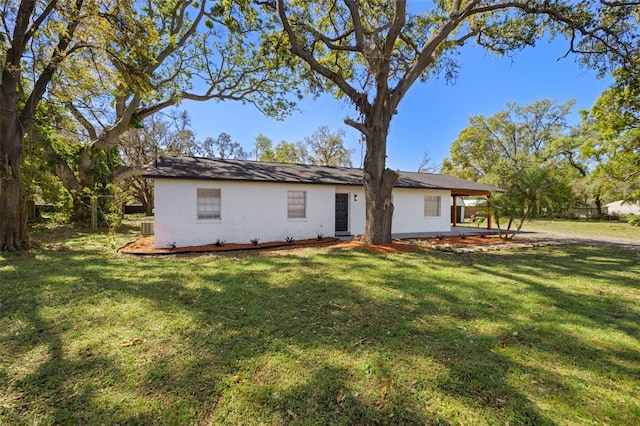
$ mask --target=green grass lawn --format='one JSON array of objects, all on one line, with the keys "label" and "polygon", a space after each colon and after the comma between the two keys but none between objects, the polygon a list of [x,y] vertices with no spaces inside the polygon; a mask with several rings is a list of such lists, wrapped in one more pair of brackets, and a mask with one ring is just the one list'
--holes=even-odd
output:
[{"label": "green grass lawn", "polygon": [[0,424],[228,424],[232,425],[337,424],[583,425],[588,424],[631,425],[640,422],[640,253],[609,248],[562,246],[467,255],[418,251],[406,254],[372,254],[358,250],[306,249],[300,252],[241,256],[121,257],[111,249],[131,236],[88,235],[81,230],[64,228],[40,233],[41,247],[25,254],[0,254]]},{"label": "green grass lawn", "polygon": [[633,226],[625,222],[611,221],[570,220],[537,220],[525,223],[522,230],[537,231],[552,231],[579,235],[608,237],[632,239],[640,240],[640,226]]}]

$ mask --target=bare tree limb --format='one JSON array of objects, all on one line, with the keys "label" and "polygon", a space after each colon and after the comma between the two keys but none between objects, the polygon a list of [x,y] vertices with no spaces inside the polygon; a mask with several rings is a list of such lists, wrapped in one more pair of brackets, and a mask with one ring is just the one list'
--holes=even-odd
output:
[{"label": "bare tree limb", "polygon": [[283,0],[277,0],[277,11],[286,33],[288,34],[291,45],[291,49],[293,53],[301,57],[315,71],[327,78],[339,87],[361,111],[371,107],[366,99],[366,96],[360,93],[356,90],[340,75],[319,63],[314,56],[310,54],[301,47],[299,43],[296,35],[292,28],[286,13],[286,8]]},{"label": "bare tree limb", "polygon": [[75,105],[71,102],[67,102],[65,105],[80,124],[84,127],[88,134],[89,138],[93,140],[98,138],[97,132],[95,128],[88,119],[84,117],[84,116]]},{"label": "bare tree limb", "polygon": [[119,168],[114,171],[112,175],[114,183],[119,183],[129,178],[142,176],[145,171],[149,168],[153,166],[153,162],[142,165],[134,166],[124,166]]}]

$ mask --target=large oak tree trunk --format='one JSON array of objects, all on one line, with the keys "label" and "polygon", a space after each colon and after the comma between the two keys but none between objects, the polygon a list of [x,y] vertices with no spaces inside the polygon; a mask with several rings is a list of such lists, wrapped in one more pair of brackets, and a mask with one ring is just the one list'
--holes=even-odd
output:
[{"label": "large oak tree trunk", "polygon": [[389,169],[384,169],[381,175],[374,177],[371,173],[365,172],[364,182],[366,201],[366,220],[364,233],[362,239],[365,244],[387,244],[391,243],[392,218],[394,207],[391,199],[392,189],[398,176],[397,173]]},{"label": "large oak tree trunk", "polygon": [[20,179],[23,160],[23,127],[18,121],[16,109],[17,93],[17,78],[16,73],[4,71],[2,78],[2,86],[0,90],[0,235],[0,250],[23,250],[28,248],[28,240],[26,230],[26,211],[23,201]]},{"label": "large oak tree trunk", "polygon": [[[50,2],[34,14],[38,2],[34,0],[21,0],[17,8],[13,10],[15,20],[11,40],[2,40],[9,46],[2,56],[0,66],[2,77],[0,88],[0,250],[22,250],[28,248],[28,240],[26,230],[26,210],[23,200],[20,179],[24,153],[24,137],[33,128],[36,107],[43,97],[55,71],[64,59],[81,15],[79,12],[82,8],[84,0],[75,0],[75,18],[70,20],[66,28],[60,31],[58,40],[49,57],[43,57],[44,67],[31,85],[22,83],[23,57],[30,44],[40,45],[39,41],[34,41],[34,34],[43,27],[48,27],[48,17],[55,12],[57,2]],[[30,87],[30,94],[23,91],[24,87]]]},{"label": "large oak tree trunk", "polygon": [[388,121],[375,119],[370,128],[370,133],[367,138],[367,152],[365,156],[363,178],[366,202],[366,217],[364,233],[362,239],[365,244],[391,244],[392,217],[394,208],[391,198],[393,188],[398,178],[398,173],[386,168],[386,141],[388,130]]},{"label": "large oak tree trunk", "polygon": [[22,191],[19,180],[10,178],[3,177],[0,182],[0,192],[4,194],[0,199],[0,249],[12,251],[27,249],[29,245],[26,230],[26,212],[22,196]]},{"label": "large oak tree trunk", "polygon": [[2,113],[0,121],[0,240],[0,250],[7,250],[11,251],[27,249],[29,244],[26,229],[26,210],[23,200],[20,176],[23,159],[23,146],[22,142],[23,136],[19,129],[17,121],[13,115]]}]

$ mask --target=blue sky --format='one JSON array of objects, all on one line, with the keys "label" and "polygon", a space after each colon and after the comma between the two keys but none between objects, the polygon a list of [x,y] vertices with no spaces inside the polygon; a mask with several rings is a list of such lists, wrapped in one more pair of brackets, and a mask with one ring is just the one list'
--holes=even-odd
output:
[{"label": "blue sky", "polygon": [[[492,115],[505,108],[508,101],[524,105],[539,99],[550,99],[562,102],[572,99],[577,100],[571,122],[577,123],[579,109],[589,109],[602,92],[610,83],[610,79],[598,79],[595,72],[579,66],[572,57],[563,58],[567,44],[563,40],[550,43],[540,42],[538,46],[516,53],[511,57],[497,57],[476,46],[462,48],[459,59],[462,65],[456,82],[448,85],[442,78],[415,84],[401,102],[397,114],[392,121],[388,141],[387,167],[415,172],[427,150],[434,163],[438,164],[448,155],[451,144],[473,115]],[[352,157],[355,166],[359,166],[361,161],[360,133],[343,123],[344,118],[354,114],[348,104],[331,96],[324,96],[316,100],[304,99],[298,106],[298,110],[282,122],[264,117],[255,108],[235,102],[186,102],[179,106],[189,112],[192,126],[198,140],[225,132],[248,151],[252,151],[256,135],[263,134],[271,139],[275,144],[281,141],[297,142],[312,134],[322,125],[328,125],[331,131],[346,130],[345,145],[355,151]]]}]

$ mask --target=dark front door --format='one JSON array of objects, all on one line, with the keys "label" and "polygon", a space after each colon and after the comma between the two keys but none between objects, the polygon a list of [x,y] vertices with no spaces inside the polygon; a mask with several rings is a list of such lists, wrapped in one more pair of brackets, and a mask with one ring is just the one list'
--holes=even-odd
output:
[{"label": "dark front door", "polygon": [[348,232],[348,202],[349,198],[348,194],[335,193],[335,233],[341,233]]}]

